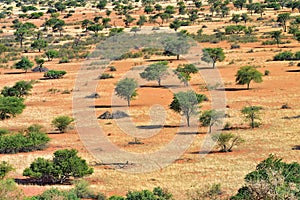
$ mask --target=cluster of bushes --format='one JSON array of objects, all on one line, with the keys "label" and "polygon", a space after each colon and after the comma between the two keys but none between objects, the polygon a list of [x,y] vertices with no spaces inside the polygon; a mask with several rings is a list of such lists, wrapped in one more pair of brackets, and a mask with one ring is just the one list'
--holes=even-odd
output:
[{"label": "cluster of bushes", "polygon": [[47,134],[43,132],[40,131],[41,127],[37,125],[31,125],[26,131],[17,133],[9,133],[9,131],[5,130],[1,130],[0,133],[0,153],[10,153],[27,152],[44,149],[49,141],[50,140]]},{"label": "cluster of bushes", "polygon": [[38,196],[34,196],[30,198],[27,198],[27,200],[33,200],[56,199],[60,198],[64,199],[67,199],[78,200],[82,198],[88,199],[109,200],[140,200],[144,199],[151,200],[171,200],[172,198],[172,194],[171,194],[159,187],[154,188],[153,191],[148,190],[136,191],[129,191],[126,195],[126,197],[114,195],[108,198],[102,194],[100,193],[96,194],[89,189],[88,184],[86,181],[77,181],[74,188],[70,190],[66,191],[62,191],[55,188],[54,188],[47,190],[40,195]]},{"label": "cluster of bushes", "polygon": [[285,51],[280,53],[279,53],[274,56],[273,60],[276,61],[287,61],[296,60],[300,60],[300,51],[294,53],[290,51]]}]

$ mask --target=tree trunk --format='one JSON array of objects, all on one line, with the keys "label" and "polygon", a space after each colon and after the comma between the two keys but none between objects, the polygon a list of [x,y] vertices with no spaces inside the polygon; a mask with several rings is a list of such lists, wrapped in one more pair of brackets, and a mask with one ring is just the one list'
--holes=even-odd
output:
[{"label": "tree trunk", "polygon": [[130,98],[131,97],[127,98],[127,102],[129,108],[130,106]]},{"label": "tree trunk", "polygon": [[213,70],[215,67],[215,63],[217,62],[213,61]]},{"label": "tree trunk", "polygon": [[179,60],[180,56],[181,55],[177,54],[177,60]]},{"label": "tree trunk", "polygon": [[190,117],[187,113],[186,120],[187,118],[187,124],[189,128],[190,126]]},{"label": "tree trunk", "polygon": [[158,85],[161,86],[161,79],[158,79]]},{"label": "tree trunk", "polygon": [[250,86],[250,82],[248,83],[247,84],[247,90],[249,90]]}]

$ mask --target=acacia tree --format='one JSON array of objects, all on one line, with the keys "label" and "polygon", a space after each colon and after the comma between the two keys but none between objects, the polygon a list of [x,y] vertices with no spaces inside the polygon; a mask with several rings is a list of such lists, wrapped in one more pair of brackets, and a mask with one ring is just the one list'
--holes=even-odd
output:
[{"label": "acacia tree", "polygon": [[118,96],[126,100],[128,105],[129,106],[130,106],[130,102],[132,98],[133,98],[138,95],[137,94],[136,88],[138,87],[138,84],[136,80],[130,78],[126,78],[118,82],[116,86],[115,91],[117,95]]},{"label": "acacia tree", "polygon": [[71,177],[77,178],[92,174],[94,169],[89,167],[85,160],[78,156],[77,155],[77,150],[73,149],[69,150],[65,149],[63,150],[59,150],[54,152],[54,156],[52,160],[45,159],[40,157],[35,160],[35,161],[31,163],[30,167],[25,169],[23,172],[23,176],[27,176],[35,179],[39,182],[43,184],[47,184],[63,183],[67,181]]},{"label": "acacia tree", "polygon": [[27,70],[32,68],[34,64],[34,63],[30,61],[27,57],[22,57],[20,61],[15,64],[14,67],[17,69],[21,69],[25,71],[26,74],[27,72]]},{"label": "acacia tree", "polygon": [[232,21],[237,24],[241,21],[240,17],[242,17],[238,14],[233,14],[231,20],[229,21]]},{"label": "acacia tree", "polygon": [[213,63],[213,67],[211,68],[215,68],[215,65],[217,61],[221,62],[222,61],[225,59],[225,54],[222,48],[204,48],[203,51],[203,55],[201,59],[206,62],[210,63],[211,62]]},{"label": "acacia tree", "polygon": [[191,74],[196,74],[199,70],[195,65],[191,64],[182,64],[184,65],[179,65],[175,71],[175,72],[180,80],[183,82],[185,86],[188,86],[188,82],[189,82],[191,78]]},{"label": "acacia tree", "polygon": [[287,24],[288,20],[292,17],[290,17],[290,13],[280,13],[282,14],[278,14],[277,18],[277,22],[280,22],[283,28],[283,29],[285,33],[287,28]]},{"label": "acacia tree", "polygon": [[217,124],[221,122],[221,120],[220,120],[224,114],[222,114],[224,113],[219,111],[213,110],[209,110],[205,111],[200,115],[199,120],[202,124],[202,126],[209,127],[209,133],[211,133],[211,127],[215,124]]},{"label": "acacia tree", "polygon": [[251,128],[254,128],[259,126],[259,122],[254,121],[256,120],[260,120],[259,113],[259,111],[263,108],[259,106],[250,106],[248,107],[244,107],[241,111],[243,115],[244,113],[246,120],[250,120],[250,124]]},{"label": "acacia tree", "polygon": [[167,70],[168,70],[168,62],[164,61],[163,62],[159,62],[152,64],[143,71],[145,72],[140,73],[141,78],[146,79],[148,81],[153,81],[153,80],[157,81],[159,86],[161,86],[161,80],[169,74]]},{"label": "acacia tree", "polygon": [[234,6],[237,8],[241,9],[242,11],[243,6],[246,2],[246,0],[236,0],[234,1],[233,2]]},{"label": "acacia tree", "polygon": [[220,148],[220,152],[231,152],[233,147],[238,145],[245,141],[240,137],[234,135],[230,133],[224,133],[216,134],[218,133],[211,135],[212,140],[216,142],[218,147]]},{"label": "acacia tree", "polygon": [[254,199],[300,199],[299,187],[297,189],[297,185],[299,186],[300,182],[299,174],[300,168],[300,164],[296,162],[288,163],[282,161],[282,159],[277,157],[273,155],[269,155],[269,157],[261,162],[256,166],[255,170],[246,175],[244,179],[245,181],[245,185],[241,187],[236,195],[229,199],[235,200]]},{"label": "acacia tree", "polygon": [[279,47],[279,43],[280,45],[282,31],[273,31],[269,33],[272,39],[273,38],[276,42],[277,46]]},{"label": "acacia tree", "polygon": [[24,47],[23,46],[23,42],[25,38],[33,34],[33,29],[37,27],[34,24],[27,22],[23,24],[19,23],[21,24],[16,24],[16,28],[17,28],[15,32],[14,31],[15,38],[20,44],[20,48]]},{"label": "acacia tree", "polygon": [[262,78],[263,74],[257,70],[252,66],[243,66],[245,67],[241,67],[237,72],[236,77],[236,83],[239,85],[243,85],[247,84],[247,88],[249,91],[250,83],[252,80],[257,83],[261,83],[263,81]]},{"label": "acacia tree", "polygon": [[167,55],[176,55],[177,59],[178,61],[180,57],[180,55],[188,53],[189,49],[190,49],[190,45],[188,39],[184,37],[180,37],[173,39],[169,39],[164,42],[164,46],[165,52]]},{"label": "acacia tree", "polygon": [[33,86],[31,81],[18,81],[14,86],[10,87],[6,86],[2,89],[1,94],[5,97],[11,96],[18,97],[18,98],[23,97],[27,95],[29,95],[29,93]]},{"label": "acacia tree", "polygon": [[32,48],[34,49],[38,49],[38,50],[40,53],[42,48],[43,49],[47,47],[48,45],[48,44],[45,40],[41,39],[37,39],[36,41],[35,39],[31,45]]},{"label": "acacia tree", "polygon": [[189,91],[183,92],[179,92],[175,94],[174,95],[173,100],[171,103],[169,107],[176,112],[186,117],[187,122],[187,126],[190,126],[190,117],[193,115],[197,114],[198,106],[198,104],[205,100],[205,96],[203,95],[197,94],[193,91],[191,90]]}]

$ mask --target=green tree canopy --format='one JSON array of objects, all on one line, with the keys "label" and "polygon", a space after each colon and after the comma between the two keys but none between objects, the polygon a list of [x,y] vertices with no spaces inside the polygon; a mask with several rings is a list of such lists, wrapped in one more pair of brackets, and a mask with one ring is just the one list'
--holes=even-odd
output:
[{"label": "green tree canopy", "polygon": [[190,46],[189,42],[186,37],[181,36],[181,37],[176,38],[168,39],[164,42],[164,46],[165,52],[167,55],[175,55],[177,56],[177,60],[179,60],[180,56],[180,55],[188,53]]},{"label": "green tree canopy", "polygon": [[157,81],[159,86],[161,86],[161,80],[169,74],[167,70],[168,70],[168,62],[164,61],[163,62],[159,62],[152,64],[145,69],[144,72],[140,73],[141,78],[146,79],[148,81],[153,81],[153,80]]},{"label": "green tree canopy", "polygon": [[213,68],[215,68],[215,65],[217,61],[221,62],[222,61],[226,58],[225,55],[225,54],[222,48],[204,48],[203,51],[203,56],[200,58],[204,61],[209,63],[212,62],[213,64]]},{"label": "green tree canopy", "polygon": [[219,111],[213,110],[207,110],[203,112],[202,112],[199,118],[199,120],[202,124],[202,126],[209,127],[209,133],[211,133],[211,127],[215,124],[217,124],[221,122],[221,120],[220,120],[224,115],[224,113]]},{"label": "green tree canopy", "polygon": [[251,128],[255,128],[256,127],[260,124],[254,120],[260,120],[259,113],[259,111],[263,108],[259,106],[247,106],[249,107],[245,107],[240,111],[245,115],[246,121],[247,119],[250,123]]},{"label": "green tree canopy", "polygon": [[40,53],[42,48],[43,49],[47,47],[48,45],[48,44],[45,40],[41,39],[37,39],[39,40],[34,40],[32,44],[31,45],[32,48],[34,49],[38,49],[39,51]]},{"label": "green tree canopy", "polygon": [[280,13],[282,14],[278,14],[277,18],[277,22],[280,22],[283,28],[283,29],[285,33],[287,28],[287,24],[288,20],[292,17],[290,17],[290,13]]},{"label": "green tree canopy", "polygon": [[176,68],[175,72],[180,80],[183,82],[185,86],[188,86],[188,82],[189,82],[191,78],[191,74],[196,74],[199,70],[195,65],[191,64],[182,64],[184,65],[180,65]]},{"label": "green tree canopy", "polygon": [[137,96],[136,88],[138,87],[138,84],[136,80],[130,78],[126,78],[118,82],[116,86],[115,91],[117,95],[118,96],[126,100],[128,105],[129,107],[131,99]]},{"label": "green tree canopy", "polygon": [[199,104],[207,98],[205,96],[200,94],[196,94],[194,91],[190,90],[190,91],[183,92],[179,92],[175,94],[174,95],[173,100],[169,106],[170,108],[171,109],[180,114],[186,117],[188,127],[189,125],[190,127],[190,118],[192,115],[196,115],[199,107],[198,104]]},{"label": "green tree canopy", "polygon": [[18,114],[21,114],[23,111],[25,107],[24,103],[24,99],[23,98],[13,97],[4,97],[0,96],[0,119],[3,120],[9,118],[14,117]]},{"label": "green tree canopy", "polygon": [[63,183],[67,181],[71,177],[77,178],[92,174],[93,172],[93,168],[91,168],[87,165],[86,161],[77,155],[77,150],[73,149],[69,150],[65,149],[63,150],[59,150],[54,152],[54,156],[52,160],[48,160],[43,158],[38,158],[32,163],[29,168],[27,168],[23,171],[23,175],[31,178],[35,178],[39,182],[43,184],[47,184]]},{"label": "green tree canopy", "polygon": [[288,163],[284,162],[279,158],[273,155],[269,155],[269,157],[261,162],[256,166],[256,169],[245,176],[245,185],[239,189],[237,194],[230,199],[234,200],[255,199],[300,199],[299,187],[300,181],[300,166],[298,162]]},{"label": "green tree canopy", "polygon": [[56,117],[56,118],[52,120],[52,125],[58,129],[61,133],[64,133],[69,126],[74,120],[72,117],[66,116],[60,116]]},{"label": "green tree canopy", "polygon": [[247,89],[249,89],[250,85],[250,83],[252,80],[257,83],[261,83],[263,81],[262,78],[263,74],[254,68],[255,67],[249,66],[243,66],[245,67],[241,67],[237,72],[236,77],[236,83],[239,85],[243,85],[247,84]]},{"label": "green tree canopy", "polygon": [[11,87],[5,86],[1,92],[1,94],[5,97],[11,96],[20,97],[18,98],[23,97],[27,95],[29,95],[29,93],[33,86],[31,81],[18,81],[15,85]]},{"label": "green tree canopy", "polygon": [[27,70],[32,68],[34,64],[34,63],[30,61],[27,57],[22,57],[20,61],[16,63],[14,67],[17,69],[21,69],[25,71],[26,74],[27,72]]}]

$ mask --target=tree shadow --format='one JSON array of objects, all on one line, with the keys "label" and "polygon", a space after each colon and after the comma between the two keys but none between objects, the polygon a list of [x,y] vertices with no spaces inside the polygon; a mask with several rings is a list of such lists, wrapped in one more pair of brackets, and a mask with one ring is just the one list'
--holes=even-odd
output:
[{"label": "tree shadow", "polygon": [[41,186],[50,185],[72,185],[72,183],[70,179],[65,181],[64,183],[57,183],[47,182],[43,182],[43,181],[32,178],[27,178],[21,179],[17,178],[15,179],[14,179],[17,184],[22,185],[37,185]]},{"label": "tree shadow", "polygon": [[164,127],[161,125],[143,125],[141,126],[135,126],[139,129],[147,129],[145,130],[152,129],[159,129]]},{"label": "tree shadow", "polygon": [[143,88],[160,88],[165,89],[172,88],[176,88],[179,86],[177,85],[160,85],[162,86],[156,85],[142,85],[138,87]]},{"label": "tree shadow", "polygon": [[281,118],[284,119],[289,119],[287,120],[294,119],[299,119],[300,117],[300,115],[296,116],[288,117],[288,116]]},{"label": "tree shadow", "polygon": [[201,133],[197,132],[177,132],[177,134],[182,135],[197,135]]},{"label": "tree shadow", "polygon": [[300,69],[296,69],[298,70],[286,70],[286,72],[293,72],[291,73],[296,72],[300,72]]},{"label": "tree shadow", "polygon": [[[7,75],[12,75],[25,74],[27,72],[7,72],[3,74]],[[27,73],[29,73],[28,71]]]},{"label": "tree shadow", "polygon": [[291,149],[294,150],[300,150],[300,145],[296,145]]},{"label": "tree shadow", "polygon": [[96,105],[94,106],[90,106],[90,108],[105,108],[109,109],[110,108],[114,108],[127,107],[126,105]]},{"label": "tree shadow", "polygon": [[214,151],[193,151],[188,153],[191,154],[199,154],[203,155],[208,154],[219,154],[228,153],[230,152],[225,152],[213,150]]},{"label": "tree shadow", "polygon": [[219,88],[215,90],[220,91],[239,91],[250,90],[252,89],[242,88]]}]

